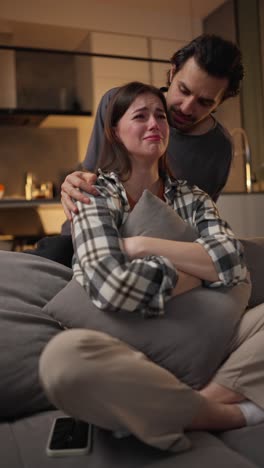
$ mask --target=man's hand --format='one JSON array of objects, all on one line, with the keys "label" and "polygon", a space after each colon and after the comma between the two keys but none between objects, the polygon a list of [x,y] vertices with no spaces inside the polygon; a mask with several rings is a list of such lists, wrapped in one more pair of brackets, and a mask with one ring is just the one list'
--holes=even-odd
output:
[{"label": "man's hand", "polygon": [[78,210],[72,199],[80,201],[89,205],[90,201],[89,197],[83,195],[80,191],[80,189],[91,194],[96,196],[98,193],[93,185],[96,181],[97,177],[96,174],[89,172],[75,171],[67,176],[64,181],[61,187],[61,202],[66,216],[69,221],[72,221],[72,213],[78,213]]}]

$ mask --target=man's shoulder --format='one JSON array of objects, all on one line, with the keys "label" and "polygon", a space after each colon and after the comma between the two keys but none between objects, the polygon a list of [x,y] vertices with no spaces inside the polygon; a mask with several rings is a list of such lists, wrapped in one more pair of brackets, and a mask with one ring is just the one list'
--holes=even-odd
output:
[{"label": "man's shoulder", "polygon": [[226,140],[231,144],[232,144],[232,137],[230,133],[227,129],[227,128],[222,125],[219,121],[215,120],[215,128],[216,132],[218,132],[220,136]]},{"label": "man's shoulder", "polygon": [[220,156],[223,165],[225,159],[227,164],[229,165],[233,157],[233,145],[232,138],[229,132],[219,121],[215,120],[215,125],[211,132],[209,131],[205,139],[204,143],[208,148],[211,152],[213,154],[219,159]]},{"label": "man's shoulder", "polygon": [[229,132],[226,127],[225,127],[212,115],[210,116],[213,121],[213,123],[207,131],[198,135],[200,138],[206,140],[206,139],[216,141],[220,144],[222,142],[229,145],[232,144],[232,138]]},{"label": "man's shoulder", "polygon": [[204,148],[205,145],[218,145],[226,147],[231,148],[232,144],[232,137],[228,131],[221,123],[214,119],[214,125],[207,131],[203,133],[183,133],[172,127],[170,127],[170,143],[175,144],[187,145],[187,147],[199,147]]}]

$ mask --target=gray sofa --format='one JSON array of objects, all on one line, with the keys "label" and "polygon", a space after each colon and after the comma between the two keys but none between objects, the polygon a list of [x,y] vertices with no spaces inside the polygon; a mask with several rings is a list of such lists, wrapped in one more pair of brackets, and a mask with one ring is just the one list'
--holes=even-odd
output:
[{"label": "gray sofa", "polygon": [[218,436],[204,432],[189,433],[193,446],[191,450],[180,454],[165,453],[146,446],[131,436],[123,439],[115,439],[109,432],[95,428],[93,432],[93,445],[92,452],[88,455],[71,457],[55,458],[47,457],[45,451],[48,435],[53,418],[61,413],[55,411],[48,411],[14,421],[0,424],[0,445],[1,467],[6,468],[112,468],[193,468],[201,467],[216,468],[251,468],[264,466],[264,452],[263,448],[264,430],[264,424],[249,429],[247,428],[223,433]]},{"label": "gray sofa", "polygon": [[[45,448],[53,419],[61,413],[52,407],[46,398],[38,380],[38,359],[45,345],[51,337],[65,328],[81,326],[95,328],[100,328],[122,337],[124,333],[128,343],[135,336],[127,331],[139,325],[147,328],[152,338],[150,342],[159,342],[161,348],[153,350],[144,348],[150,345],[142,340],[132,344],[142,349],[155,360],[178,374],[182,372],[181,379],[197,388],[203,385],[203,379],[197,379],[201,374],[206,381],[215,373],[214,360],[225,360],[224,350],[239,319],[236,309],[230,308],[226,291],[218,292],[220,296],[218,303],[210,302],[210,293],[206,293],[206,300],[214,314],[210,334],[203,325],[203,319],[208,323],[208,315],[203,316],[204,291],[197,291],[187,299],[182,297],[172,304],[158,327],[159,335],[155,335],[156,322],[142,321],[142,318],[132,318],[133,326],[126,326],[127,320],[94,311],[84,292],[79,290],[72,280],[72,269],[52,260],[22,253],[0,251],[0,366],[1,370],[0,387],[0,462],[2,468],[119,468],[187,468],[208,467],[243,468],[264,467],[264,424],[220,433],[197,432],[187,433],[193,446],[190,450],[177,454],[163,452],[145,445],[132,436],[117,440],[111,432],[95,427],[93,433],[92,453],[83,456],[52,458],[46,455]],[[264,308],[264,238],[243,240],[247,265],[250,271],[253,285],[249,303],[251,308],[255,307]],[[182,348],[192,364],[186,373],[172,357]],[[192,329],[189,325],[194,323],[194,327],[199,327],[198,340],[194,343]],[[166,351],[167,361],[162,361],[160,354],[165,341],[167,347]],[[223,300],[229,309],[227,316],[219,305]],[[159,210],[159,221],[164,231],[164,221]],[[166,330],[172,330],[175,319],[175,335]],[[192,322],[199,315],[199,322]],[[190,340],[192,345],[189,349],[187,344]],[[133,220],[132,231],[137,221]],[[86,319],[92,315],[92,322]],[[182,326],[179,330],[179,317]],[[187,325],[184,329],[184,319]],[[145,218],[147,212],[144,207]]]}]

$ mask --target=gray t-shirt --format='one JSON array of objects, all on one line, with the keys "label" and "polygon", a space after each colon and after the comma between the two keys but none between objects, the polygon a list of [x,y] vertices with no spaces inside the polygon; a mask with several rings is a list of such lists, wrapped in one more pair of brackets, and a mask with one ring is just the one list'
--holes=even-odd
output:
[{"label": "gray t-shirt", "polygon": [[[206,192],[216,201],[226,182],[230,169],[232,158],[232,145],[231,138],[227,131],[215,119],[215,124],[213,128],[205,134],[199,135],[190,135],[182,133],[174,128],[170,127],[170,135],[168,151],[168,164],[173,176],[178,179],[187,180],[190,185],[196,185]],[[106,93],[102,98],[99,104],[92,133],[83,165],[85,169],[93,172],[96,166],[100,152],[103,139],[104,121],[107,107],[111,98],[119,88],[113,88]]]}]

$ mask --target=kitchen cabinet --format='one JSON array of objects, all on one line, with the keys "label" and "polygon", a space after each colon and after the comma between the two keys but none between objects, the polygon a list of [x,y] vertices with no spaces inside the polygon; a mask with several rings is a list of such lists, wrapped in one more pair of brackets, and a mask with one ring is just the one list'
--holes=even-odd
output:
[{"label": "kitchen cabinet", "polygon": [[0,108],[14,108],[17,106],[16,93],[16,78],[15,55],[15,51],[9,50],[0,49],[0,62],[1,66],[0,83]]},{"label": "kitchen cabinet", "polygon": [[0,46],[0,63],[2,72],[0,79],[0,124],[13,125],[23,125],[27,124],[38,125],[46,115],[52,114],[89,116],[93,107],[93,96],[91,86],[91,58],[71,52],[59,52],[51,50],[19,48],[19,47]]},{"label": "kitchen cabinet", "polygon": [[[150,70],[148,42],[146,37],[139,37],[127,35],[125,41],[123,35],[92,32],[89,36],[89,42],[87,45],[91,52],[98,55],[91,58],[92,85],[94,100],[94,109],[96,110],[102,95],[111,88],[119,86],[134,80],[145,82],[150,82]],[[126,59],[120,58],[116,58],[119,56],[127,57]],[[134,60],[138,57],[144,60]],[[83,45],[84,49],[87,46],[84,44]],[[107,54],[108,57],[102,56]]]}]

